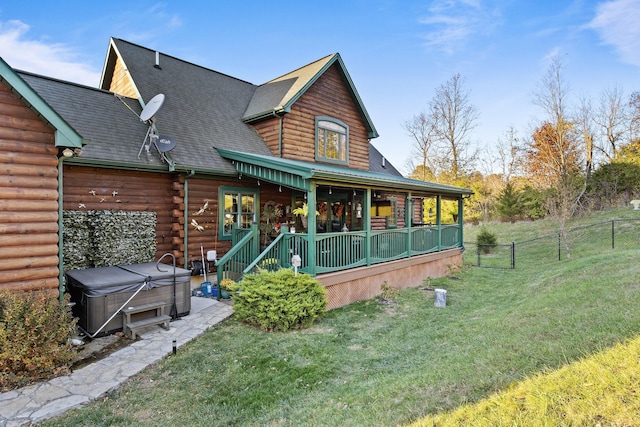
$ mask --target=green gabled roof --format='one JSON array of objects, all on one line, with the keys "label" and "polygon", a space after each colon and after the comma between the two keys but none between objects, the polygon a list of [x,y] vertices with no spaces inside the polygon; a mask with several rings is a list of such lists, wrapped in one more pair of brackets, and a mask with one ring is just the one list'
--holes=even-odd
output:
[{"label": "green gabled roof", "polygon": [[55,147],[65,147],[82,148],[86,141],[46,102],[0,57],[0,78],[8,84],[17,95],[21,98],[39,115],[55,129]]},{"label": "green gabled roof", "polygon": [[473,194],[473,190],[410,179],[400,176],[341,167],[262,155],[237,152],[218,148],[218,152],[222,157],[232,161],[234,166],[238,173],[304,191],[310,190],[310,180],[333,182],[340,185],[356,185],[370,187],[419,192],[436,195],[454,196],[456,197]]},{"label": "green gabled roof", "polygon": [[369,138],[375,138],[379,136],[373,124],[339,54],[335,53],[314,62],[259,86],[256,90],[244,114],[243,121],[249,123],[271,116],[290,112],[292,106],[322,75],[328,68],[337,63],[341,73],[356,106],[360,112],[367,128]]}]

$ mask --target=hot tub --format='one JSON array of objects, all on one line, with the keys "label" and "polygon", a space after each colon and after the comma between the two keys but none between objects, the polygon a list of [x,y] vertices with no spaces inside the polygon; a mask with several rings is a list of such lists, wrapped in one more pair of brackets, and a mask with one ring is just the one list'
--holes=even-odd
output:
[{"label": "hot tub", "polygon": [[[104,323],[144,284],[143,289],[126,305],[130,307],[146,304],[164,302],[164,314],[171,314],[173,303],[174,269],[172,265],[158,264],[163,271],[159,271],[155,262],[114,266],[67,271],[67,291],[74,303],[73,312],[78,319],[78,326],[89,335],[103,336],[123,330],[123,316],[119,313],[100,330]],[[175,267],[175,293],[177,317],[189,315],[191,302],[191,292],[190,288],[191,270]],[[154,315],[154,313],[139,313],[131,320],[140,320]]]}]

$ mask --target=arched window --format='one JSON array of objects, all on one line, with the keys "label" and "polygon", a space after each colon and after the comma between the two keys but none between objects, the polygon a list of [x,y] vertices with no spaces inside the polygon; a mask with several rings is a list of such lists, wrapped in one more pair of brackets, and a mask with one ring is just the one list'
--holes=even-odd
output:
[{"label": "arched window", "polygon": [[335,163],[348,164],[348,144],[349,140],[348,136],[349,130],[348,126],[340,120],[329,117],[319,116],[316,119],[316,160]]}]

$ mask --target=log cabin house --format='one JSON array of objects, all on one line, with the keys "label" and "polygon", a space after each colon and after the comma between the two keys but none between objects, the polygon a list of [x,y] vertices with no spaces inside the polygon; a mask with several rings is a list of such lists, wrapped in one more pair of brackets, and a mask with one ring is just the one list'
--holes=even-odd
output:
[{"label": "log cabin house", "polygon": [[[369,142],[378,135],[339,54],[332,54],[259,86],[117,38],[110,40],[99,87],[93,88],[12,69],[0,61],[0,237],[0,289],[25,290],[48,288],[64,292],[64,261],[63,211],[155,211],[155,260],[170,252],[186,269],[205,252],[216,251],[217,262],[209,265],[212,275],[237,279],[261,266],[297,264],[300,271],[313,275],[328,289],[329,309],[376,296],[384,282],[397,287],[418,286],[426,277],[439,277],[461,262],[464,199],[473,194],[470,190],[404,178]],[[458,207],[455,222],[444,216],[442,205],[446,199]],[[296,215],[297,209],[307,206],[310,215]]]}]

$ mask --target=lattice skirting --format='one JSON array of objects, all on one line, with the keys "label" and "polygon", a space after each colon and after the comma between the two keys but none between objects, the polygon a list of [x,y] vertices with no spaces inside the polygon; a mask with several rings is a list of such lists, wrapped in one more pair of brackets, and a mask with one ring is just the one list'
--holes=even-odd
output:
[{"label": "lattice skirting", "polygon": [[381,293],[380,287],[385,281],[391,286],[402,289],[421,285],[425,279],[443,277],[449,272],[452,266],[460,266],[462,262],[462,252],[457,249],[418,256],[406,259],[365,267],[316,276],[318,280],[324,285],[327,291],[328,309],[332,309],[344,306],[354,302],[373,298]]}]

